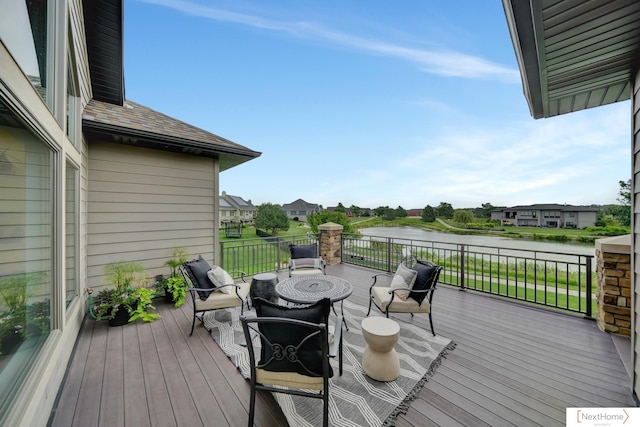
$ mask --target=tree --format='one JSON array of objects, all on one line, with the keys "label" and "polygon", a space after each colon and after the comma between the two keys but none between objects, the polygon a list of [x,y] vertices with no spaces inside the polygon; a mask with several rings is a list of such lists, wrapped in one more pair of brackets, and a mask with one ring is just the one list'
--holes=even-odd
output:
[{"label": "tree", "polygon": [[619,181],[620,188],[618,201],[622,204],[614,215],[614,217],[621,225],[626,226],[630,226],[631,222],[631,205],[632,187],[631,178],[626,181]]},{"label": "tree", "polygon": [[263,229],[275,236],[281,230],[285,231],[289,229],[289,221],[283,210],[279,207],[270,203],[265,203],[258,206],[257,209],[255,223],[255,227],[259,229]]},{"label": "tree", "polygon": [[458,223],[461,223],[465,225],[473,221],[474,217],[470,210],[464,209],[456,209],[454,212],[453,216],[453,220]]},{"label": "tree", "polygon": [[381,215],[382,219],[387,220],[394,220],[396,217],[396,210],[388,207],[384,207],[382,210],[382,214]]},{"label": "tree", "polygon": [[451,204],[445,202],[441,202],[439,206],[436,209],[436,213],[438,217],[447,218],[452,218],[454,213],[454,210]]},{"label": "tree", "polygon": [[435,215],[434,209],[429,205],[427,205],[423,210],[422,217],[422,221],[425,222],[434,222],[436,218]]},{"label": "tree", "polygon": [[334,209],[335,212],[338,212],[345,213],[346,210],[344,206],[340,201],[337,206]]},{"label": "tree", "polygon": [[621,180],[619,183],[620,188],[619,193],[619,197],[617,200],[624,206],[631,206],[631,179],[628,179],[626,182]]},{"label": "tree", "polygon": [[395,209],[394,214],[396,218],[403,218],[407,217],[408,214],[406,210],[400,206],[399,206]]},{"label": "tree", "polygon": [[384,213],[390,208],[387,206],[380,206],[374,209],[375,215],[379,217],[383,217]]},{"label": "tree", "polygon": [[351,213],[354,217],[357,217],[362,216],[362,209],[359,207],[355,205],[351,205],[350,209]]},{"label": "tree", "polygon": [[490,203],[484,203],[478,208],[474,208],[475,216],[483,218],[490,218],[491,214],[491,212],[496,208]]},{"label": "tree", "polygon": [[317,212],[307,217],[307,223],[313,232],[316,233],[318,230],[318,226],[328,222],[332,222],[343,226],[343,233],[352,234],[357,232],[356,228],[352,225],[351,221],[347,215],[341,212],[321,211],[323,212]]}]

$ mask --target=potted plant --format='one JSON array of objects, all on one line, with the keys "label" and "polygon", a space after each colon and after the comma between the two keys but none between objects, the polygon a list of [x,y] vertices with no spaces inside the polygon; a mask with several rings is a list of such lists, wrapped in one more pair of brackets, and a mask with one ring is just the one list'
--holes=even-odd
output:
[{"label": "potted plant", "polygon": [[134,262],[117,262],[106,265],[104,270],[107,282],[115,287],[101,290],[93,303],[93,313],[98,320],[107,319],[111,326],[119,326],[138,319],[148,322],[155,320],[159,317],[152,304],[153,290],[144,287],[145,269],[141,264]]},{"label": "potted plant", "polygon": [[175,307],[180,307],[185,302],[187,289],[184,279],[178,275],[178,269],[181,265],[189,260],[189,254],[186,248],[181,247],[172,249],[172,257],[164,263],[171,269],[171,274],[169,278],[163,280],[161,285],[164,290],[167,300],[175,304]]},{"label": "potted plant", "polygon": [[187,288],[184,278],[180,277],[171,277],[166,280],[166,286],[165,291],[168,297],[170,296],[171,300],[175,305],[176,308],[180,307],[186,300]]}]

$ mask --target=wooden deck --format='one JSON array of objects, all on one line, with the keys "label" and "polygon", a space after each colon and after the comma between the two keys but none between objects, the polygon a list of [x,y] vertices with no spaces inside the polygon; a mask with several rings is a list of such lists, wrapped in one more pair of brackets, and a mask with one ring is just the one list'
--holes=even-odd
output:
[{"label": "wooden deck", "polygon": [[[405,416],[400,417],[397,426],[530,426],[565,426],[565,407],[635,407],[631,394],[629,375],[611,336],[598,330],[596,322],[440,285],[435,295],[433,313],[436,333],[453,339],[457,345],[426,385]],[[82,329],[50,422],[50,426],[217,426],[246,426],[250,387],[198,322],[193,336],[189,337],[191,307],[187,303],[179,310],[159,300],[156,305],[163,317],[151,324],[136,323],[114,328],[87,318]],[[327,273],[345,278],[355,285],[350,301],[366,305],[372,270],[347,265],[327,266]],[[270,394],[263,393],[257,401],[256,426],[283,426],[287,423]],[[395,315],[396,320],[419,323],[428,329],[428,318],[424,316]]]}]

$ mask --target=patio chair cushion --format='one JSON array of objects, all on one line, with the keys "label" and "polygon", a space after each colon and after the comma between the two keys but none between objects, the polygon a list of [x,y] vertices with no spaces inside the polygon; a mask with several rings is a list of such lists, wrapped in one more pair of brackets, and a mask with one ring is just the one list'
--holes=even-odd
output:
[{"label": "patio chair cushion", "polygon": [[[438,270],[438,265],[433,265],[425,264],[418,261],[418,262],[411,268],[417,272],[416,280],[413,285],[412,289],[417,290],[426,290],[430,288],[432,284],[434,277]],[[415,300],[420,304],[427,297],[427,292],[421,293],[410,292],[409,296]]]},{"label": "patio chair cushion", "polygon": [[293,269],[307,267],[311,268],[322,269],[322,262],[323,262],[322,258],[291,258],[291,266]]},{"label": "patio chair cushion", "polygon": [[283,387],[296,388],[315,390],[323,390],[324,386],[324,380],[323,376],[315,377],[311,377],[307,375],[303,375],[293,372],[273,372],[262,369],[256,369],[256,382],[263,384],[271,384],[278,385]]},{"label": "patio chair cushion", "polygon": [[[194,299],[195,303],[195,310],[200,311],[214,310],[216,309],[241,306],[244,302],[249,294],[251,284],[246,282],[238,282],[238,288],[231,286],[225,288],[231,291],[228,293],[216,291],[217,292],[210,292],[210,294],[206,300]],[[235,293],[237,288],[238,294]]]},{"label": "patio chair cushion", "polygon": [[223,286],[225,285],[234,284],[234,280],[229,274],[228,272],[219,266],[213,266],[207,273],[208,278],[213,284],[217,291],[229,294],[230,293],[235,293],[233,287],[227,286]]},{"label": "patio chair cushion", "polygon": [[396,297],[391,304],[389,304],[391,300],[390,287],[374,286],[371,290],[371,295],[373,300],[380,309],[384,312],[389,305],[389,312],[404,313],[430,313],[430,304],[426,301],[420,304],[414,299],[410,297],[404,301]]},{"label": "patio chair cushion", "polygon": [[309,244],[307,245],[290,245],[290,253],[292,259],[309,258],[318,258],[317,244]]},{"label": "patio chair cushion", "polygon": [[[402,263],[400,263],[390,285],[390,289],[406,288],[411,289],[414,284],[416,280],[417,275],[417,271],[407,267]],[[410,292],[409,290],[401,290],[396,292],[396,297],[406,301],[409,296]]]},{"label": "patio chair cushion", "polygon": [[[213,289],[214,287],[213,283],[209,279],[207,273],[211,268],[207,261],[203,259],[201,255],[196,259],[185,263],[185,264],[193,282],[193,285],[198,288],[209,289]],[[201,300],[206,300],[212,291],[198,291],[198,294]]]},{"label": "patio chair cushion", "polygon": [[[321,342],[323,338],[320,334],[311,339],[307,340],[303,346],[297,350],[297,357],[300,363],[291,363],[286,357],[279,360],[274,360],[264,367],[264,370],[279,372],[296,372],[302,375],[314,377],[323,377],[323,367],[322,346],[328,344]],[[280,317],[301,320],[316,324],[323,323],[328,326],[328,320],[331,304],[330,299],[324,298],[311,305],[302,307],[292,307],[282,306],[260,298],[255,298],[253,304],[256,310],[257,317]],[[310,329],[296,325],[267,324],[260,324],[260,329],[268,341],[278,343],[285,347],[289,345],[295,346],[310,333]],[[259,364],[267,363],[274,355],[273,350],[268,346],[262,345]],[[330,377],[334,372],[330,371]]]}]

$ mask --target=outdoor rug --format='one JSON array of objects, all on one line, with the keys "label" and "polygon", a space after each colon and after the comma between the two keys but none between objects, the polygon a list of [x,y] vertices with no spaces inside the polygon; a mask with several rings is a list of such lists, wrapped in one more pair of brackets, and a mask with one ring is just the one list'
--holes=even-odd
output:
[{"label": "outdoor rug", "polygon": [[[370,379],[362,370],[361,359],[366,344],[362,336],[360,324],[368,309],[344,300],[344,316],[350,331],[343,331],[343,376],[338,376],[338,358],[330,360],[335,374],[329,384],[330,405],[329,412],[331,426],[359,427],[364,426],[394,426],[397,415],[406,413],[412,401],[440,364],[443,357],[457,345],[451,340],[440,336],[433,337],[430,331],[413,325],[408,314],[405,323],[399,316],[400,336],[396,349],[399,355],[401,366],[400,378],[390,382],[381,382]],[[210,330],[213,338],[246,379],[250,378],[248,350],[242,345],[245,341],[239,317],[240,312],[238,308],[216,310],[205,315],[204,324]],[[322,425],[322,406],[317,399],[274,393],[274,397],[279,404],[291,427],[305,426],[309,427]],[[244,311],[247,317],[255,316],[255,311]]]}]

